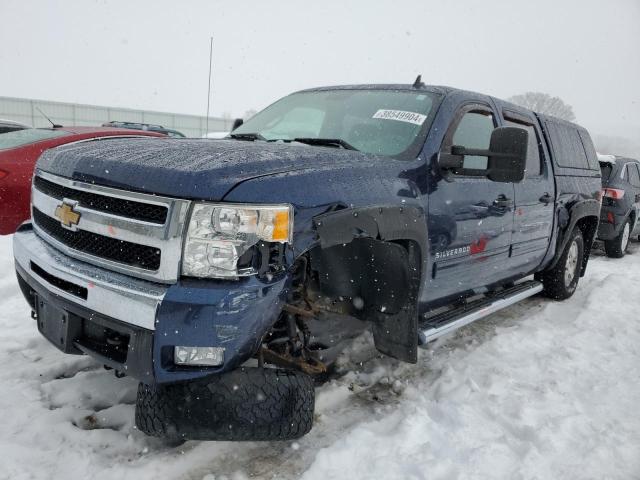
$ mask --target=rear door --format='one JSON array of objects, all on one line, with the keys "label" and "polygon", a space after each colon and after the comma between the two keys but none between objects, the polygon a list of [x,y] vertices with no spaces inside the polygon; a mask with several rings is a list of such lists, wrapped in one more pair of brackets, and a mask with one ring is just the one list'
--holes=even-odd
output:
[{"label": "rear door", "polygon": [[[429,237],[434,265],[432,276],[431,295],[439,297],[485,286],[510,276],[509,265],[509,254],[513,224],[513,210],[514,188],[512,183],[493,182],[482,176],[466,176],[453,174],[439,178],[434,192],[429,195]],[[458,107],[444,137],[440,150],[444,153],[451,153],[452,146],[457,145],[478,149],[488,149],[492,130],[498,126],[497,114],[490,103],[479,102],[466,102]],[[487,157],[465,156],[464,169],[487,169]]]},{"label": "rear door", "polygon": [[533,115],[525,110],[503,109],[504,125],[517,127],[527,130],[529,139],[525,176],[523,181],[514,184],[515,196],[514,226],[512,238],[512,260],[514,265],[521,266],[524,271],[531,271],[541,263],[547,251],[552,234],[554,211],[555,187],[552,169],[546,150],[542,141],[542,133],[539,124]]}]

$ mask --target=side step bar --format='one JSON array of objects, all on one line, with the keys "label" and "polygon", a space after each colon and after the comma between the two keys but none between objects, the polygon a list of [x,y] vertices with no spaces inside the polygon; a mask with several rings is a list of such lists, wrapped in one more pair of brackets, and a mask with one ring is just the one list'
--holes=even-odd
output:
[{"label": "side step bar", "polygon": [[447,311],[430,318],[419,326],[419,346],[424,347],[430,342],[440,337],[450,333],[473,322],[514,304],[538,293],[543,289],[541,282],[530,280],[499,292],[489,297],[482,298],[455,309]]}]

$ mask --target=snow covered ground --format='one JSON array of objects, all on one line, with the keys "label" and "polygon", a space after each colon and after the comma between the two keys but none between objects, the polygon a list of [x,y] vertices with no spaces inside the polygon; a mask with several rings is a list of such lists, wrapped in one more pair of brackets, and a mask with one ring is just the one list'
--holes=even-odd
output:
[{"label": "snow covered ground", "polygon": [[189,442],[178,447],[166,446],[137,432],[132,424],[136,383],[128,378],[118,379],[87,357],[65,356],[40,337],[17,287],[12,264],[10,238],[0,238],[0,479],[156,479],[175,478],[215,480],[252,478],[357,479],[455,479],[478,478],[523,479],[640,479],[640,250],[622,260],[611,260],[597,254],[575,296],[563,304],[536,297],[470,326],[421,352],[418,365],[407,365],[376,356],[369,334],[359,338],[344,358],[348,374],[317,390],[317,416],[313,432],[296,442],[262,443]]}]

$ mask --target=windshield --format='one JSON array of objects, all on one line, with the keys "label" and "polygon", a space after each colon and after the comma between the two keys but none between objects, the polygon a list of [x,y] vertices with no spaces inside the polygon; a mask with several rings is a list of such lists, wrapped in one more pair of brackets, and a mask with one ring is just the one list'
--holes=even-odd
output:
[{"label": "windshield", "polygon": [[68,132],[61,130],[41,129],[29,128],[22,130],[14,131],[0,134],[0,149],[5,149],[18,147],[61,136],[68,135]]},{"label": "windshield", "polygon": [[332,146],[341,146],[334,140],[341,140],[343,145],[351,146],[362,152],[391,156],[399,156],[413,150],[416,142],[430,121],[436,95],[430,92],[422,91],[418,92],[393,90],[330,90],[324,91],[304,92],[293,94],[282,99],[257,114],[231,133],[238,136],[255,134],[254,138],[264,139],[269,141],[303,139],[309,143],[309,139],[333,139]]}]

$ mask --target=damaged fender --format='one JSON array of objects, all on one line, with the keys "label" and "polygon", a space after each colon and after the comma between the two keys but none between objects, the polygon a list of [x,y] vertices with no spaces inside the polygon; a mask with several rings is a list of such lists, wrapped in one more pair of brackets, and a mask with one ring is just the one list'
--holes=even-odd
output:
[{"label": "damaged fender", "polygon": [[379,206],[335,211],[316,216],[313,223],[320,241],[320,252],[311,259],[319,268],[325,270],[327,287],[339,294],[362,297],[365,305],[360,315],[371,322],[376,348],[382,353],[407,362],[415,363],[417,359],[418,333],[418,301],[422,275],[425,271],[427,234],[424,210],[420,207],[408,206]]}]

